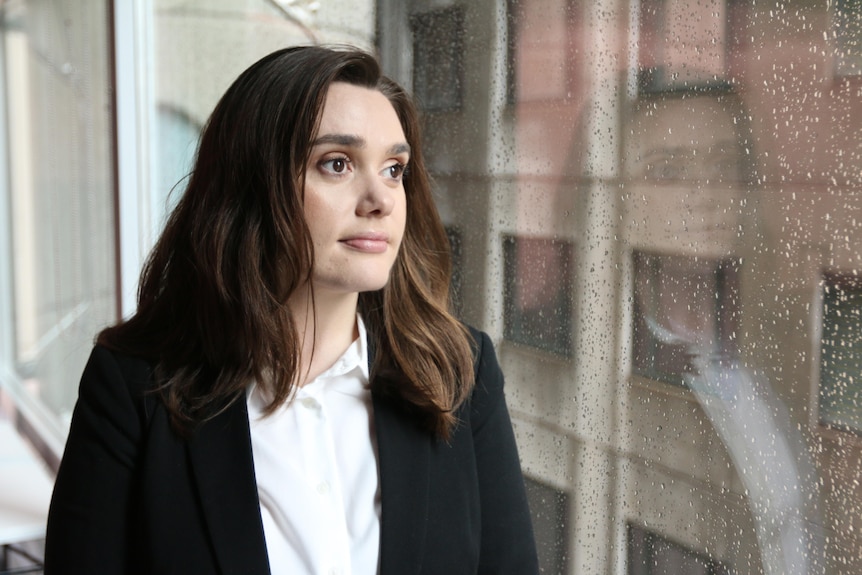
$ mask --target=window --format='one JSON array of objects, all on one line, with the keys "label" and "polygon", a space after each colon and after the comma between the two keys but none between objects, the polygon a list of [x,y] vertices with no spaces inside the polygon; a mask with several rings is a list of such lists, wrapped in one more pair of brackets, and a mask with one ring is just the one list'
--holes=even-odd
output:
[{"label": "window", "polygon": [[730,575],[725,566],[702,553],[698,553],[648,530],[629,523],[628,528],[629,545],[628,549],[629,575]]},{"label": "window", "polygon": [[506,5],[506,32],[507,36],[506,51],[506,101],[508,105],[514,105],[517,100],[517,84],[518,78],[516,70],[517,60],[516,50],[518,45],[519,24],[523,19],[523,15],[520,11],[523,4],[515,0],[507,0]]},{"label": "window", "polygon": [[425,110],[434,112],[455,111],[461,109],[462,99],[463,69],[462,65],[463,49],[463,16],[460,8],[456,7],[413,15],[411,19],[411,28],[413,32],[413,51],[414,93]]},{"label": "window", "polygon": [[153,236],[156,237],[163,226],[167,216],[176,204],[185,189],[186,179],[192,167],[201,127],[195,120],[181,110],[160,104],[156,111],[155,139],[158,143],[156,160],[153,169],[154,183],[152,209],[153,215]]},{"label": "window", "polygon": [[819,419],[823,425],[852,431],[862,434],[862,279],[859,275],[826,272],[823,277],[822,300],[822,331],[820,345]]},{"label": "window", "polygon": [[857,76],[862,75],[862,0],[837,0],[833,3],[834,9],[832,24],[835,43],[835,71],[838,76]]},{"label": "window", "polygon": [[[698,0],[645,0],[639,3],[639,36],[637,45],[639,70],[642,74],[642,86],[651,91],[675,90],[724,79],[726,75],[727,61],[727,29],[728,7],[725,2],[712,1],[698,6]],[[691,57],[693,53],[699,54],[695,61]]]},{"label": "window", "polygon": [[26,2],[0,8],[0,66],[5,73],[0,85],[5,90],[0,128],[7,131],[0,137],[8,142],[8,157],[0,161],[0,218],[8,210],[8,221],[0,222],[0,227],[10,245],[9,253],[0,254],[0,284],[9,290],[0,297],[14,304],[14,313],[0,315],[3,342],[0,346],[0,384],[10,390],[29,425],[40,432],[39,442],[46,445],[45,459],[58,460],[77,393],[78,381],[99,328],[117,318],[114,165],[112,149],[113,109],[110,85],[108,16],[106,3],[83,2],[42,4]]},{"label": "window", "polygon": [[505,276],[504,297],[505,336],[508,340],[567,357],[571,352],[571,297],[573,281],[572,274],[573,247],[570,242],[549,239],[508,236],[503,239]]},{"label": "window", "polygon": [[734,338],[738,313],[738,266],[736,261],[684,256],[673,256],[635,252],[633,256],[634,282],[633,371],[639,375],[668,383],[683,385],[698,374],[711,361],[736,354]]},{"label": "window", "polygon": [[463,239],[461,230],[455,226],[446,226],[445,230],[450,243],[452,272],[451,279],[451,291],[452,307],[458,315],[462,309],[463,269]]},{"label": "window", "polygon": [[567,539],[569,535],[569,497],[565,492],[525,476],[527,496],[531,510],[534,532],[536,540],[541,572],[552,574],[568,573],[568,546]]}]

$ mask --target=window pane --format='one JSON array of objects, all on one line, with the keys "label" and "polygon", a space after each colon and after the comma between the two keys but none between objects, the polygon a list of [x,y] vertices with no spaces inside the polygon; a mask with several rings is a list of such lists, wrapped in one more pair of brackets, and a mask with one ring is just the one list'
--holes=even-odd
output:
[{"label": "window pane", "polygon": [[[460,107],[425,106],[425,147],[445,225],[459,231],[459,312],[465,321],[489,332],[498,347],[525,474],[532,482],[565,493],[569,502],[551,529],[546,495],[533,504],[545,571],[557,573],[697,573],[794,574],[862,572],[862,457],[857,390],[861,372],[858,275],[862,265],[862,108],[858,69],[858,2],[797,3],[726,0],[643,0],[637,1],[517,0],[497,1],[382,0],[378,3],[381,56],[389,73],[421,92],[422,85],[451,88],[450,72],[457,63],[462,72]],[[627,526],[639,526],[650,566],[634,566]],[[414,23],[454,13],[450,22],[435,20],[435,46],[420,39]],[[460,38],[441,47],[447,29],[461,25]]]},{"label": "window pane", "polygon": [[735,336],[738,313],[738,267],[734,261],[686,256],[659,255],[635,251],[633,265],[634,283],[632,371],[639,375],[672,384],[689,385],[708,370],[711,363],[738,356]]},{"label": "window pane", "polygon": [[862,75],[862,0],[837,0],[833,5],[833,34],[836,43],[835,64],[835,70],[838,75],[857,76]]},{"label": "window pane", "polygon": [[537,543],[537,550],[544,572],[551,573],[567,573],[567,541],[569,505],[569,499],[566,493],[537,481],[525,478],[528,501],[533,514],[533,526]]},{"label": "window pane", "polygon": [[2,318],[4,334],[11,323],[13,344],[10,356],[0,358],[16,377],[8,383],[21,402],[35,402],[32,412],[46,416],[39,424],[56,436],[42,439],[63,443],[64,429],[77,395],[78,380],[98,329],[116,318],[116,281],[111,95],[109,87],[108,16],[106,2],[86,1],[66,3],[32,1],[9,4],[0,13],[3,67],[5,71],[5,131],[9,152],[8,194],[0,198],[9,208],[9,221],[1,224],[11,243],[11,259],[3,258],[0,274],[9,274],[11,293],[1,295],[13,301],[15,316]]},{"label": "window pane", "polygon": [[459,109],[462,102],[462,62],[463,24],[462,10],[458,8],[449,8],[415,15],[411,21],[413,36],[413,60],[414,94],[426,110],[442,111]]},{"label": "window pane", "polygon": [[505,309],[504,314],[505,328],[504,332],[507,340],[565,356],[571,355],[571,343],[572,245],[567,242],[560,242],[548,239],[505,236],[503,240],[505,285],[504,290]]},{"label": "window pane", "polygon": [[635,525],[629,525],[629,546],[628,550],[630,575],[722,575],[726,572],[722,565],[702,554],[697,553],[650,531]]},{"label": "window pane", "polygon": [[855,275],[839,275],[828,273],[824,275],[823,296],[823,329],[821,340],[820,384],[819,395],[819,419],[821,423],[862,434],[862,374],[859,369],[862,364],[862,278]]}]

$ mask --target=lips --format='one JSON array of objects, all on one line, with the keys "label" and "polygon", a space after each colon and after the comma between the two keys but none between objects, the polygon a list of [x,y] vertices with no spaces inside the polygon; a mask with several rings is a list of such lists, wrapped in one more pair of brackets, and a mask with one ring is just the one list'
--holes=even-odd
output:
[{"label": "lips", "polygon": [[381,232],[367,232],[344,238],[338,241],[354,250],[366,253],[382,253],[387,250],[389,243],[389,238],[388,234]]}]

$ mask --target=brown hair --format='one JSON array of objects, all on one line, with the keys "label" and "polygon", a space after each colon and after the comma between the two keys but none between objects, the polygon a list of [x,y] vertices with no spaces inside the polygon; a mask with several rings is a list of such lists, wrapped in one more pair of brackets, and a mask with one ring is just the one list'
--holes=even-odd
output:
[{"label": "brown hair", "polygon": [[98,344],[153,361],[159,391],[176,430],[185,435],[241,397],[250,382],[272,386],[269,413],[289,400],[297,384],[300,352],[297,328],[286,304],[290,295],[311,278],[314,256],[303,208],[304,174],[329,85],[337,81],[377,89],[392,102],[411,150],[410,166],[403,179],[407,201],[406,231],[387,286],[378,291],[359,294],[359,307],[376,353],[372,362],[371,391],[394,398],[416,413],[419,423],[444,440],[456,423],[455,409],[468,398],[474,383],[471,342],[468,330],[449,313],[450,248],[432,198],[429,180],[422,156],[418,114],[409,96],[394,82],[383,76],[375,59],[366,53],[348,48],[296,47],[276,51],[253,64],[234,81],[217,105],[203,131],[194,167],[185,193],[173,211],[142,272],[137,312],[128,320],[99,333]]}]

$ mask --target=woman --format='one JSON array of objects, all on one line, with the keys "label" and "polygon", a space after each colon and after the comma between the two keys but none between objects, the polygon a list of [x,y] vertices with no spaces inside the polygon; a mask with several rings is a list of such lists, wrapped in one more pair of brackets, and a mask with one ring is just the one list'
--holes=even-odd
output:
[{"label": "woman", "polygon": [[433,203],[422,157],[416,111],[403,90],[381,75],[375,59],[359,51],[306,47],[281,50],[260,60],[241,75],[221,99],[204,130],[188,189],[170,218],[143,272],[137,313],[130,319],[101,333],[85,372],[52,502],[46,544],[46,573],[379,573],[384,574],[537,573],[535,548],[514,439],[502,391],[503,379],[487,336],[464,327],[448,313],[449,247]]}]

